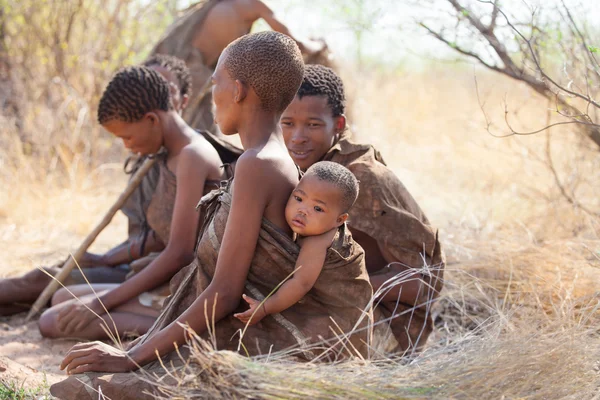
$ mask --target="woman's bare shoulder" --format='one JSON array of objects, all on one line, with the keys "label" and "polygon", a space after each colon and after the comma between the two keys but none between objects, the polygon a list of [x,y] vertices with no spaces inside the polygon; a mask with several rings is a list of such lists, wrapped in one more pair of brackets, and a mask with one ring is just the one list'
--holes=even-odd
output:
[{"label": "woman's bare shoulder", "polygon": [[200,136],[199,136],[183,147],[180,153],[180,162],[191,167],[205,167],[210,166],[216,168],[220,168],[222,162],[217,151],[207,140]]}]

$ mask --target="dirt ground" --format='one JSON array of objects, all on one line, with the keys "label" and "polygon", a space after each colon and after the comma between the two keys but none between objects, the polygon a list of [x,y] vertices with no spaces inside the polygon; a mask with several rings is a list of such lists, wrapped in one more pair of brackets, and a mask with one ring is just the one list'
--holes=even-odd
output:
[{"label": "dirt ground", "polygon": [[65,374],[59,369],[59,365],[66,352],[77,342],[72,340],[52,340],[42,338],[37,327],[37,321],[25,322],[25,313],[9,318],[4,317],[0,318],[0,381],[7,383],[15,383],[20,387],[35,388],[46,384],[50,385],[64,378]]},{"label": "dirt ground", "polygon": [[[121,185],[118,181],[110,185],[100,185],[88,194],[66,189],[50,194],[46,193],[48,202],[28,201],[29,206],[22,216],[18,211],[20,205],[10,199],[4,203],[4,210],[0,209],[0,241],[7,247],[0,262],[0,278],[17,276],[37,266],[52,265],[61,260],[76,248],[118,195]],[[64,378],[65,374],[58,368],[66,352],[78,341],[74,340],[52,340],[43,338],[38,329],[36,320],[25,323],[26,312],[10,317],[0,317],[0,384],[33,389],[48,386]],[[117,241],[125,237],[126,223],[124,216],[118,214],[113,221],[97,239],[90,250],[100,252],[107,249]],[[31,191],[39,192],[39,188],[27,189],[17,197],[29,199],[32,195]]]}]

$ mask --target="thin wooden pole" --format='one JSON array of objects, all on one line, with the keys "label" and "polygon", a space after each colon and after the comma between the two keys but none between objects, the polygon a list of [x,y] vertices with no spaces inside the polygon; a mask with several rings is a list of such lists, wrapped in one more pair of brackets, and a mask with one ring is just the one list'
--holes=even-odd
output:
[{"label": "thin wooden pole", "polygon": [[108,211],[100,222],[86,238],[72,256],[68,258],[57,275],[49,283],[33,305],[29,313],[26,318],[26,322],[30,320],[43,308],[54,293],[76,265],[75,260],[80,260],[84,254],[104,228],[108,226],[114,216],[140,184],[143,178],[152,167],[156,161],[155,157],[151,158],[147,158],[139,169],[138,169],[130,180],[126,188]]}]

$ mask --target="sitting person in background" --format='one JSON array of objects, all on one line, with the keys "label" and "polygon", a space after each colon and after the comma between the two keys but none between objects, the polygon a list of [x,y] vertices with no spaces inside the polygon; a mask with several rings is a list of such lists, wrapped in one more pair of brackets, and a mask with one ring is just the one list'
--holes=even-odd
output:
[{"label": "sitting person in background", "polygon": [[354,239],[364,248],[367,268],[373,288],[380,300],[375,311],[388,320],[397,343],[391,350],[402,353],[421,348],[432,331],[433,325],[430,309],[433,302],[438,296],[443,284],[444,257],[437,234],[416,202],[395,174],[387,167],[380,154],[372,145],[355,143],[346,127],[344,89],[342,80],[329,68],[318,65],[307,65],[303,82],[295,98],[283,114],[280,121],[289,154],[303,171],[322,159],[345,165],[359,180],[360,192],[355,204],[349,212],[348,224]]},{"label": "sitting person in background", "polygon": [[251,31],[253,24],[261,18],[274,30],[292,37],[306,57],[316,56],[327,49],[322,42],[295,39],[287,27],[262,0],[207,0],[199,3],[191,7],[171,25],[152,51],[152,54],[158,53],[171,54],[184,60],[190,69],[195,90],[194,94],[190,99],[190,107],[182,114],[187,123],[195,129],[211,131],[215,137],[220,138],[227,146],[227,139],[220,134],[215,126],[212,113],[211,76],[221,53],[228,44]]},{"label": "sitting person in background", "polygon": [[[201,219],[196,212],[196,206],[203,194],[220,186],[220,181],[226,177],[221,168],[222,163],[216,150],[210,143],[185,123],[173,106],[168,82],[155,71],[145,67],[129,67],[118,72],[110,82],[101,99],[98,109],[98,122],[115,136],[122,139],[126,147],[133,152],[144,155],[157,154],[163,146],[167,153],[158,160],[160,168],[156,190],[147,208],[146,212],[150,235],[148,240],[162,244],[166,247],[148,266],[120,285],[78,285],[59,290],[54,296],[52,302],[53,306],[42,315],[39,325],[42,335],[49,337],[75,337],[89,339],[102,339],[109,336],[104,328],[115,329],[114,336],[121,336],[128,332],[145,333],[153,323],[162,305],[159,301],[145,304],[140,295],[156,289],[155,297],[164,298],[168,293],[167,284],[172,276],[193,259]],[[73,300],[71,293],[79,298]],[[132,249],[136,257],[137,249]]]},{"label": "sitting person in background", "polygon": [[277,289],[276,293],[261,302],[248,296],[242,295],[250,307],[246,312],[234,314],[240,321],[254,325],[268,315],[280,313],[298,302],[313,288],[323,268],[327,251],[331,247],[335,234],[348,218],[348,212],[357,198],[359,189],[357,180],[349,170],[337,163],[323,161],[312,165],[304,175],[290,196],[285,211],[286,221],[294,233],[296,243],[301,247],[295,266],[293,276]]}]

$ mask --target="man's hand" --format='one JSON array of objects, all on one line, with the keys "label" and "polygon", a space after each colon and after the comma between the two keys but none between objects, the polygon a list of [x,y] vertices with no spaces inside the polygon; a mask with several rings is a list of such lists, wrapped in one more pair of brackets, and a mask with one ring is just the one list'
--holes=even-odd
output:
[{"label": "man's hand", "polygon": [[63,306],[58,314],[57,321],[58,330],[67,334],[74,334],[82,330],[95,320],[97,318],[96,314],[101,316],[105,313],[104,309],[100,303],[96,298],[90,296],[82,299],[72,299]]},{"label": "man's hand", "polygon": [[60,365],[60,370],[66,370],[68,375],[90,372],[110,372],[114,373],[121,372],[128,372],[139,368],[127,354],[128,353],[101,342],[97,341],[95,342],[77,344],[71,348]]},{"label": "man's hand", "polygon": [[250,308],[246,311],[242,313],[237,313],[233,316],[237,318],[241,321],[246,324],[253,325],[257,323],[265,317],[267,316],[264,304],[261,307],[261,302],[249,297],[245,295],[242,295],[243,299],[247,302]]}]

